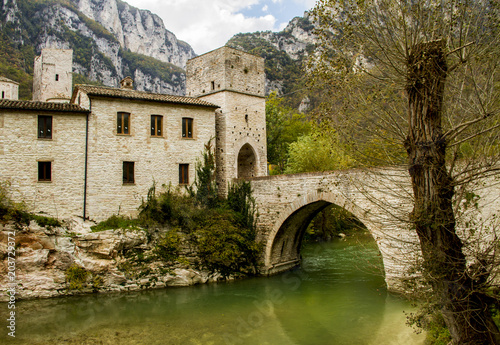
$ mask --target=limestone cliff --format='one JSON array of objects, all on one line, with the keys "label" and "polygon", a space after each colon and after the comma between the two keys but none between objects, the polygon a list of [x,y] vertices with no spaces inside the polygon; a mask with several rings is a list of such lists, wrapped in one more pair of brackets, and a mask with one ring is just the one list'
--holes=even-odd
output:
[{"label": "limestone cliff", "polygon": [[[95,233],[90,230],[91,222],[75,218],[66,220],[61,227],[39,226],[34,220],[28,225],[9,223],[0,223],[0,277],[0,291],[14,290],[16,299],[42,298],[96,292],[127,291],[174,286],[186,286],[217,281],[222,279],[220,274],[192,268],[189,262],[195,260],[194,255],[189,246],[184,246],[182,253],[184,263],[171,264],[154,257],[155,240],[143,230],[109,230]],[[0,303],[9,299],[9,294],[0,294]],[[10,248],[15,242],[15,249]]]},{"label": "limestone cliff", "polygon": [[0,27],[3,38],[2,45],[13,49],[14,58],[23,62],[20,67],[18,63],[16,68],[21,68],[29,75],[32,71],[32,60],[34,55],[38,55],[43,47],[74,49],[73,72],[77,83],[93,81],[109,86],[118,86],[121,79],[128,75],[137,79],[135,85],[138,90],[184,95],[185,81],[184,69],[187,60],[197,55],[187,43],[177,40],[174,34],[166,29],[162,20],[156,15],[148,11],[138,9],[118,0],[72,0],[65,2],[54,0],[43,2],[36,2],[32,0],[5,0],[0,5]]}]

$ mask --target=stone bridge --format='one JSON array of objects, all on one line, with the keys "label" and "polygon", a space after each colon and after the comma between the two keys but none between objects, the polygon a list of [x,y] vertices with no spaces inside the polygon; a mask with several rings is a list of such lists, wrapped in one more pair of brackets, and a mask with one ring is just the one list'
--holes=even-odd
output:
[{"label": "stone bridge", "polygon": [[[265,242],[262,274],[275,274],[292,268],[300,264],[300,252],[302,240],[309,223],[320,211],[332,204],[342,207],[357,217],[367,228],[376,242],[383,260],[386,282],[389,289],[395,291],[404,291],[403,281],[409,276],[412,267],[420,257],[420,253],[417,235],[411,228],[407,220],[412,207],[412,194],[409,177],[405,169],[356,170],[257,177],[250,179],[257,204],[259,216],[257,222],[258,240]],[[479,201],[483,218],[488,218],[500,210],[498,181],[490,179],[480,191],[481,197]]]}]

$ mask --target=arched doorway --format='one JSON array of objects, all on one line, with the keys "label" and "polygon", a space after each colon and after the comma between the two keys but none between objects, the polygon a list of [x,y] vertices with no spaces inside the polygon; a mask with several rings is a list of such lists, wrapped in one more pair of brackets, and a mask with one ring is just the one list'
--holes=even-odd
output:
[{"label": "arched doorway", "polygon": [[242,147],[239,152],[237,162],[237,178],[249,178],[257,176],[257,161],[255,152],[253,148],[250,144],[246,143]]}]

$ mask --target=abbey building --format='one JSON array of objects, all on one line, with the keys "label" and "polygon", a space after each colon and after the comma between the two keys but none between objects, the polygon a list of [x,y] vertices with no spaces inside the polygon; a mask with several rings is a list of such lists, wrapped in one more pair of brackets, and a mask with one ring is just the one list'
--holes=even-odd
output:
[{"label": "abbey building", "polygon": [[35,59],[33,101],[17,101],[17,82],[0,79],[4,97],[0,101],[0,182],[10,184],[11,197],[16,201],[24,201],[30,211],[41,212],[60,218],[79,216],[95,220],[103,220],[114,214],[133,216],[152,185],[190,185],[195,179],[195,167],[208,141],[215,140],[218,183],[221,191],[225,191],[229,182],[234,178],[266,175],[267,169],[264,80],[264,59],[226,46],[190,60],[187,65],[187,86],[186,97],[135,91],[130,76],[122,80],[120,88],[85,85],[72,86],[71,70],[72,50],[46,49]]}]

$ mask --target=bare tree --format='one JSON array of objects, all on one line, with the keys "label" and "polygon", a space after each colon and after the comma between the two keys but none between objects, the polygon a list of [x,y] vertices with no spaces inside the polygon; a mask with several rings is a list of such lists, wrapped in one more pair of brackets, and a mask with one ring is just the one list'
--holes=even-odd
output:
[{"label": "bare tree", "polygon": [[[413,190],[413,210],[409,216],[409,221],[417,232],[423,257],[423,269],[455,344],[500,344],[500,334],[490,314],[491,297],[484,294],[484,287],[489,281],[468,266],[463,241],[457,234],[458,199],[472,192],[468,183],[499,174],[500,130],[500,86],[499,63],[500,29],[499,6],[495,0],[425,0],[421,1],[401,0],[320,0],[314,11],[319,27],[320,46],[310,66],[315,83],[330,91],[331,101],[322,116],[336,112],[332,123],[344,127],[351,141],[373,148],[374,143],[384,142],[379,154],[369,155],[389,164],[401,163],[403,148]],[[356,120],[356,129],[352,130],[352,120]],[[486,273],[487,262],[480,269]],[[366,154],[366,147],[360,151]]]}]

